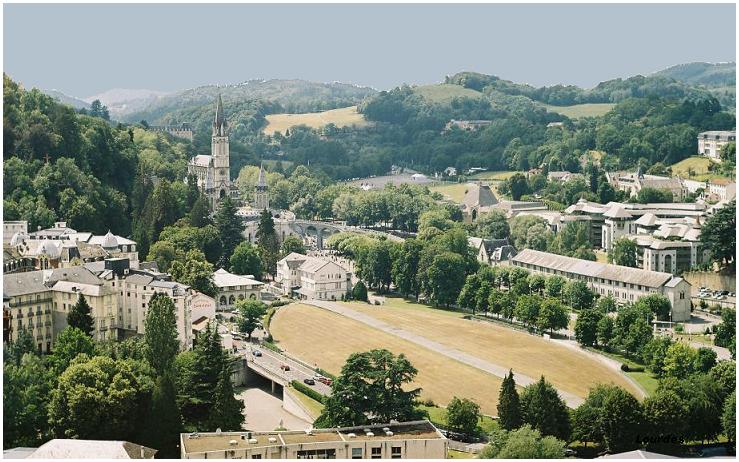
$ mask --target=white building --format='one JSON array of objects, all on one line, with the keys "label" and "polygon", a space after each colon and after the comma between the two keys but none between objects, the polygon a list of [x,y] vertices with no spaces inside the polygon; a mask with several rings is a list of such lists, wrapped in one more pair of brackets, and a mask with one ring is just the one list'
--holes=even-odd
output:
[{"label": "white building", "polygon": [[246,299],[261,300],[261,290],[265,284],[250,277],[233,274],[222,268],[214,272],[213,277],[214,283],[217,289],[217,293],[215,298],[217,302],[217,310],[222,311],[230,311],[234,309],[237,301]]},{"label": "white building", "polygon": [[579,259],[525,248],[511,260],[512,265],[521,267],[533,272],[545,275],[557,275],[572,280],[584,281],[599,296],[612,296],[618,304],[632,303],[644,296],[654,294],[664,295],[671,302],[671,321],[681,322],[690,320],[690,283],[669,273],[651,271]]},{"label": "white building", "polygon": [[720,156],[721,150],[727,143],[736,141],[736,131],[707,131],[698,134],[698,154],[702,155],[714,160],[719,161],[721,160]]},{"label": "white building", "polygon": [[705,195],[707,200],[718,202],[725,201],[730,201],[736,197],[736,183],[724,178],[718,178],[708,181]]},{"label": "white building", "polygon": [[279,261],[277,265],[277,273],[274,284],[286,295],[294,292],[304,299],[340,300],[352,290],[352,273],[335,262],[316,257],[312,257],[295,253],[291,253]]},{"label": "white building", "polygon": [[36,448],[16,448],[3,451],[3,459],[44,459],[48,460],[55,459],[154,459],[157,450],[126,441],[87,440],[73,439],[53,439]]}]

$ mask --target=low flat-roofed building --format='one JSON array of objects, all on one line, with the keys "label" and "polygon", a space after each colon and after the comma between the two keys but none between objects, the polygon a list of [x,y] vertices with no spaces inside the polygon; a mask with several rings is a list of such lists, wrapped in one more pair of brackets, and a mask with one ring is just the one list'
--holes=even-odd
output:
[{"label": "low flat-roofed building", "polygon": [[217,290],[216,297],[217,309],[221,311],[229,311],[234,309],[237,301],[246,299],[261,300],[261,290],[265,283],[256,280],[251,277],[238,275],[229,272],[222,268],[214,272],[213,279]]},{"label": "low flat-roofed building", "polygon": [[529,249],[524,249],[511,259],[511,264],[544,275],[557,275],[572,280],[584,281],[599,296],[612,296],[618,304],[633,303],[643,296],[660,293],[669,299],[672,307],[671,320],[677,322],[689,321],[690,317],[690,283],[669,273],[652,271],[585,260]]},{"label": "low flat-roofed building", "polygon": [[309,429],[305,431],[238,432],[180,434],[181,459],[231,459],[235,458],[268,459],[313,459],[317,458],[330,459],[445,459],[447,453],[448,441],[435,426],[426,420],[409,422],[326,429]]}]

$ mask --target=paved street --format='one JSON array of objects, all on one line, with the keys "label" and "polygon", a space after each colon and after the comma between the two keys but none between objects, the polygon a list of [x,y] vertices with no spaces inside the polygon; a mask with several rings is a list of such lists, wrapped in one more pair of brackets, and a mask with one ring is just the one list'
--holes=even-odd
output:
[{"label": "paved street", "polygon": [[[369,326],[429,349],[450,358],[502,378],[508,373],[508,368],[492,363],[460,351],[424,337],[387,324],[363,313],[358,312],[334,302],[314,300],[307,300],[302,302],[321,308],[363,323]],[[570,407],[575,407],[582,403],[583,399],[571,393],[561,390],[557,390]],[[525,386],[536,382],[538,380],[517,372],[516,377],[517,384]]]},{"label": "paved street", "polygon": [[245,422],[244,427],[251,430],[260,431],[269,431],[273,430],[281,425],[288,430],[302,430],[311,426],[311,423],[301,419],[294,415],[284,410],[282,400],[271,394],[268,389],[258,388],[249,388],[241,391],[236,395],[237,399],[243,400],[245,404]]}]

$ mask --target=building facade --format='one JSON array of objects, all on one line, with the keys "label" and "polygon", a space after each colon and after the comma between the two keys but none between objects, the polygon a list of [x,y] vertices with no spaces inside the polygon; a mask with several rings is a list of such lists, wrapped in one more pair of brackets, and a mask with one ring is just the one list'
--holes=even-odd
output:
[{"label": "building facade", "polygon": [[283,294],[288,295],[295,293],[303,299],[340,300],[346,296],[352,289],[352,273],[335,262],[316,257],[307,256],[296,253],[291,253],[279,261],[277,265],[277,274],[275,278],[275,284]]},{"label": "building facade", "polygon": [[195,176],[199,187],[208,199],[212,210],[216,209],[220,200],[228,196],[235,200],[238,200],[238,187],[231,181],[230,172],[230,156],[227,119],[224,114],[222,99],[220,93],[217,99],[214,120],[212,126],[211,155],[198,155],[192,158],[188,165],[188,173]]},{"label": "building facade", "polygon": [[354,427],[319,429],[309,429],[304,431],[242,432],[184,433],[180,435],[181,459],[233,459],[237,458],[250,459],[445,459],[447,454],[448,441],[440,431],[429,422],[418,421]]},{"label": "building facade", "polygon": [[671,303],[671,321],[681,322],[690,320],[690,293],[691,285],[686,281],[669,273],[651,271],[584,260],[528,249],[524,249],[511,260],[512,265],[521,267],[529,271],[546,275],[557,275],[572,280],[584,281],[599,296],[612,296],[618,304],[634,303],[643,296],[654,294],[664,295]]},{"label": "building facade", "polygon": [[222,311],[230,311],[236,308],[237,301],[248,299],[255,300],[261,300],[261,290],[265,284],[250,277],[233,274],[222,268],[214,272],[213,277],[214,283],[217,289],[215,299],[217,303],[217,310]]},{"label": "building facade", "polygon": [[698,154],[709,158],[716,161],[720,161],[721,148],[730,142],[736,142],[736,131],[706,131],[699,134],[697,138],[698,144]]}]

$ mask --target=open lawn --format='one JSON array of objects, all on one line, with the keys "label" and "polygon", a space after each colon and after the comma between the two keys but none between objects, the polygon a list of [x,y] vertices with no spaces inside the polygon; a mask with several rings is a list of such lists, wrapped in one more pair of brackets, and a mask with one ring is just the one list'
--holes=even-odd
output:
[{"label": "open lawn", "polygon": [[449,103],[452,99],[460,97],[475,98],[481,98],[482,94],[475,90],[465,88],[459,85],[449,84],[436,84],[434,85],[426,85],[418,86],[413,88],[414,93],[418,94],[431,102],[440,103]]},{"label": "open lawn", "polygon": [[267,124],[263,130],[264,134],[271,135],[278,131],[284,134],[288,128],[299,125],[305,125],[312,128],[319,128],[331,123],[340,128],[347,126],[363,127],[370,123],[365,120],[363,115],[357,112],[357,106],[348,107],[330,110],[322,112],[297,114],[272,114],[266,116]]},{"label": "open lawn", "polygon": [[461,203],[467,190],[467,183],[438,183],[428,188],[434,192],[439,192],[450,200],[457,203]]},{"label": "open lawn", "polygon": [[533,378],[543,375],[558,388],[567,391],[583,398],[587,396],[589,389],[599,383],[613,383],[635,392],[635,386],[625,378],[620,371],[615,370],[584,352],[580,352],[548,340],[496,324],[482,321],[465,320],[461,313],[436,309],[420,304],[411,303],[401,298],[387,298],[384,306],[374,306],[359,302],[341,302],[353,309],[365,313],[389,324],[420,335],[495,364],[508,368]]},{"label": "open lawn", "polygon": [[303,393],[291,387],[286,389],[287,392],[300,401],[309,413],[313,419],[318,418],[323,410],[324,405]]},{"label": "open lawn", "polygon": [[558,113],[570,118],[595,117],[603,115],[610,111],[615,105],[611,103],[585,103],[587,104],[582,104],[567,106],[562,106],[544,105],[547,111]]},{"label": "open lawn", "polygon": [[487,171],[477,173],[469,177],[470,179],[481,180],[504,181],[512,176],[517,173],[523,173],[516,171]]},{"label": "open lawn", "polygon": [[311,364],[315,364],[333,374],[338,374],[349,354],[379,348],[386,348],[395,354],[404,353],[419,372],[414,385],[422,388],[421,399],[431,399],[439,405],[447,405],[454,396],[474,399],[481,407],[483,414],[497,415],[497,399],[502,379],[472,367],[446,358],[432,351],[342,316],[318,308],[300,304],[294,304],[279,308],[271,322],[271,333],[281,348]]},{"label": "open lawn", "polygon": [[723,176],[709,172],[708,168],[712,164],[711,160],[705,157],[698,156],[694,156],[685,159],[671,166],[672,174],[674,176],[679,176],[683,178],[689,178],[698,181],[706,181],[718,178],[725,178]]}]

